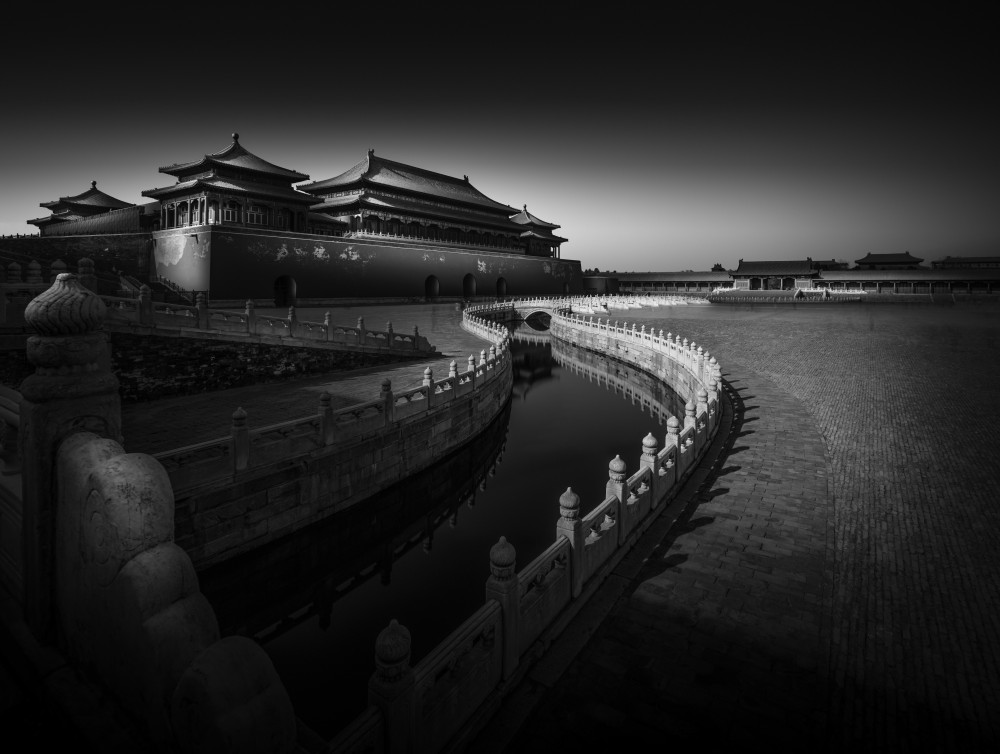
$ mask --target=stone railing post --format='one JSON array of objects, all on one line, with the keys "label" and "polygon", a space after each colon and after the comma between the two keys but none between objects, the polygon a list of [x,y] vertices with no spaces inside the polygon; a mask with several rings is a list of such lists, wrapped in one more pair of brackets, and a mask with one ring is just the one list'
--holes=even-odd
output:
[{"label": "stone railing post", "polygon": [[665,450],[674,449],[675,462],[666,465],[667,471],[664,472],[661,488],[665,491],[670,489],[678,477],[678,465],[680,458],[679,436],[680,426],[678,419],[674,416],[670,416],[667,421],[667,431],[665,437]]},{"label": "stone railing post", "polygon": [[366,337],[365,326],[363,317],[359,317],[357,321],[357,327],[358,333],[357,333],[359,345],[364,345],[366,341]]},{"label": "stone railing post", "polygon": [[210,323],[206,297],[204,292],[198,292],[196,295],[196,302],[195,304],[197,312],[197,327],[204,330],[209,329]]},{"label": "stone railing post", "polygon": [[451,360],[449,368],[449,379],[451,383],[452,389],[457,389],[458,385],[458,372],[457,363],[455,360]]},{"label": "stone railing post", "polygon": [[148,326],[153,326],[154,322],[153,315],[153,304],[151,294],[151,290],[148,285],[144,284],[140,287],[139,294],[139,298],[138,315],[140,324]]},{"label": "stone railing post", "polygon": [[581,594],[583,582],[582,561],[585,538],[580,515],[580,499],[569,486],[559,499],[560,511],[560,517],[557,523],[556,539],[563,535],[569,540],[571,549],[571,570],[572,598],[577,598]]},{"label": "stone railing post", "polygon": [[321,440],[324,446],[328,446],[332,444],[334,440],[334,429],[333,410],[331,404],[331,397],[329,393],[325,391],[321,394],[319,403],[320,429]]},{"label": "stone railing post", "polygon": [[490,575],[486,582],[486,601],[496,600],[501,604],[503,631],[503,653],[502,657],[503,679],[508,681],[517,667],[519,659],[520,589],[519,580],[516,575],[516,550],[502,535],[490,551]]},{"label": "stone railing post", "polygon": [[652,433],[648,433],[643,439],[642,444],[642,451],[639,462],[639,468],[649,468],[651,471],[649,478],[650,496],[650,509],[655,508],[657,504],[660,491],[659,479],[656,466],[657,462],[658,442],[656,438]]},{"label": "stone railing post", "polygon": [[433,373],[432,367],[425,367],[422,384],[425,389],[425,393],[427,401],[427,408],[429,409],[433,406],[434,396]]},{"label": "stone railing post", "polygon": [[413,333],[413,350],[420,350],[420,346],[419,344],[420,338],[418,326],[415,325]]},{"label": "stone railing post", "polygon": [[685,410],[684,429],[695,426],[696,422],[695,413],[696,409],[695,404],[692,400],[688,400],[685,406]]},{"label": "stone railing post", "polygon": [[287,320],[288,325],[289,337],[297,337],[298,335],[299,328],[296,311],[294,306],[290,306],[288,309]]},{"label": "stone railing post", "polygon": [[256,334],[256,323],[255,304],[252,299],[247,299],[245,305],[245,313],[248,334]]},{"label": "stone railing post", "polygon": [[470,390],[475,390],[476,380],[475,369],[476,371],[476,364],[474,355],[470,355],[468,358],[467,365],[468,369],[467,370],[470,380]]},{"label": "stone railing post", "polygon": [[41,264],[36,260],[32,260],[27,264],[26,283],[30,285],[40,285],[44,283],[41,272]]},{"label": "stone railing post", "polygon": [[410,665],[410,654],[411,640],[409,631],[393,618],[387,627],[380,632],[375,642],[375,659],[376,669],[368,684],[368,703],[380,710],[383,722],[384,740],[382,750],[388,754],[404,754],[414,750],[415,706],[415,682],[413,670]]},{"label": "stone railing post", "polygon": [[391,350],[394,346],[394,334],[391,320],[386,323],[386,347]]},{"label": "stone railing post", "polygon": [[35,297],[24,310],[24,320],[33,333],[26,341],[26,357],[36,370],[21,383],[19,446],[22,463],[22,527],[23,601],[25,620],[36,636],[47,641],[53,640],[55,585],[56,456],[60,443],[74,432],[88,431],[121,444],[121,411],[117,380],[111,371],[109,336],[102,329],[107,307],[99,297],[83,286],[76,275],[61,272],[52,286]]},{"label": "stone railing post", "polygon": [[709,426],[708,403],[708,396],[707,391],[703,388],[699,388],[696,395],[696,449],[699,453],[705,444],[707,439],[707,435],[706,430]]},{"label": "stone railing post", "polygon": [[326,311],[324,315],[323,323],[324,327],[325,339],[328,343],[333,340],[333,336],[331,322],[331,311]]},{"label": "stone railing post", "polygon": [[395,420],[395,399],[391,387],[391,381],[387,376],[381,383],[380,397],[383,402],[383,414],[386,427],[393,424]]},{"label": "stone railing post", "polygon": [[22,280],[21,273],[21,265],[16,262],[12,262],[7,266],[6,277],[6,285],[9,287],[13,287],[20,286]]},{"label": "stone railing post", "polygon": [[486,352],[484,348],[481,352],[480,357],[479,366],[484,366],[486,363]]},{"label": "stone railing post", "polygon": [[61,259],[56,259],[50,265],[50,275],[49,282],[53,284],[56,280],[59,273],[67,272],[67,265]]},{"label": "stone railing post", "polygon": [[247,425],[247,413],[239,406],[232,416],[232,423],[231,427],[233,470],[234,474],[246,470],[249,464],[249,431]]},{"label": "stone railing post", "polygon": [[714,429],[718,420],[718,414],[720,406],[720,393],[718,383],[713,375],[709,382],[708,398],[709,402],[709,424],[710,428]]},{"label": "stone railing post", "polygon": [[618,535],[618,545],[624,544],[626,536],[624,523],[627,504],[629,497],[629,490],[626,482],[626,462],[617,455],[609,464],[609,479],[606,485],[606,496],[616,496],[619,502]]}]

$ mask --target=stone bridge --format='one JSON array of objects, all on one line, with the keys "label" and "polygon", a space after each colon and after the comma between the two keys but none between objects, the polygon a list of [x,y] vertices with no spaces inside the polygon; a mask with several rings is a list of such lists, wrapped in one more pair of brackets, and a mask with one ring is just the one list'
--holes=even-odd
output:
[{"label": "stone bridge", "polygon": [[593,295],[591,296],[518,298],[492,304],[470,307],[470,311],[476,311],[491,320],[502,322],[513,322],[526,320],[533,315],[544,314],[551,317],[561,310],[574,314],[597,315],[607,315],[614,311],[621,311],[644,308],[658,308],[662,306],[683,306],[707,303],[702,299],[693,299],[681,296],[661,295],[624,296],[616,295]]}]

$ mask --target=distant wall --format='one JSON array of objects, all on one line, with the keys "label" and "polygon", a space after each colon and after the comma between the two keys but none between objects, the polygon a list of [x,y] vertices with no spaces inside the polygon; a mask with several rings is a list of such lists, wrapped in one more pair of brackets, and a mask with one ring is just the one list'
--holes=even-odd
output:
[{"label": "distant wall", "polygon": [[0,238],[0,259],[6,252],[13,256],[26,256],[44,263],[60,259],[67,264],[70,270],[75,270],[81,258],[88,258],[94,261],[96,270],[107,271],[114,268],[132,275],[141,280],[146,280],[151,270],[152,237],[148,232],[115,234],[48,236],[42,237]]}]

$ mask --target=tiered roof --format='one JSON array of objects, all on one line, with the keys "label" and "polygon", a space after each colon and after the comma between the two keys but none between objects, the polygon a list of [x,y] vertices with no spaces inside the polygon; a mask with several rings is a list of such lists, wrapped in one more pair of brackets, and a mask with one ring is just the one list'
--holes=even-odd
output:
[{"label": "tiered roof", "polygon": [[535,238],[557,242],[565,242],[568,240],[552,233],[552,230],[561,227],[558,225],[549,223],[538,218],[529,212],[525,204],[521,212],[509,218],[513,222],[519,225],[527,226],[526,230],[520,234],[520,238]]},{"label": "tiered roof", "polygon": [[249,152],[239,142],[239,134],[233,133],[233,143],[221,151],[206,155],[202,159],[158,168],[160,172],[178,177],[178,182],[172,186],[144,190],[141,195],[162,200],[201,189],[239,195],[292,202],[302,204],[311,204],[315,199],[294,189],[292,183],[308,179],[308,175],[272,164]]},{"label": "tiered roof", "polygon": [[881,254],[875,254],[869,253],[863,259],[855,260],[857,264],[918,264],[923,261],[910,255],[908,251],[903,253]]},{"label": "tiered roof", "polygon": [[96,181],[91,181],[91,188],[79,194],[48,202],[42,202],[39,206],[50,210],[52,214],[47,217],[32,219],[26,222],[41,227],[48,224],[83,218],[117,209],[135,206],[107,194],[97,188]]},{"label": "tiered roof", "polygon": [[516,209],[491,199],[470,184],[467,175],[460,179],[391,160],[375,155],[374,150],[370,150],[362,161],[338,176],[300,186],[299,190],[318,196],[327,196],[344,191],[397,191],[404,195],[435,202],[441,201],[474,209],[491,211],[509,217]]},{"label": "tiered roof", "polygon": [[734,277],[743,275],[758,276],[807,276],[817,273],[811,259],[804,260],[766,261],[758,261],[746,262],[741,259],[738,268],[732,272]]},{"label": "tiered roof", "polygon": [[502,215],[489,216],[470,211],[463,207],[446,206],[439,204],[429,204],[416,199],[389,197],[362,191],[362,193],[330,198],[318,204],[312,205],[311,210],[315,212],[340,212],[355,211],[363,207],[379,211],[386,211],[437,218],[465,224],[490,227],[509,231],[513,229],[508,219]]}]

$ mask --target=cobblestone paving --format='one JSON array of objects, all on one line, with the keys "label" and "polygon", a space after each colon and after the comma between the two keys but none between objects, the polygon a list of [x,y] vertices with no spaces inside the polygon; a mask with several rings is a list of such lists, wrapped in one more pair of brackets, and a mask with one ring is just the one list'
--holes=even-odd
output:
[{"label": "cobblestone paving", "polygon": [[714,307],[712,313],[677,311],[657,324],[705,345],[718,357],[737,394],[736,439],[712,486],[663,541],[637,580],[507,750],[541,751],[555,745],[600,743],[764,747],[776,749],[996,751],[1000,730],[1000,550],[996,544],[1000,482],[1000,390],[995,385],[1000,314],[994,307],[858,307],[819,311],[774,307]]}]

